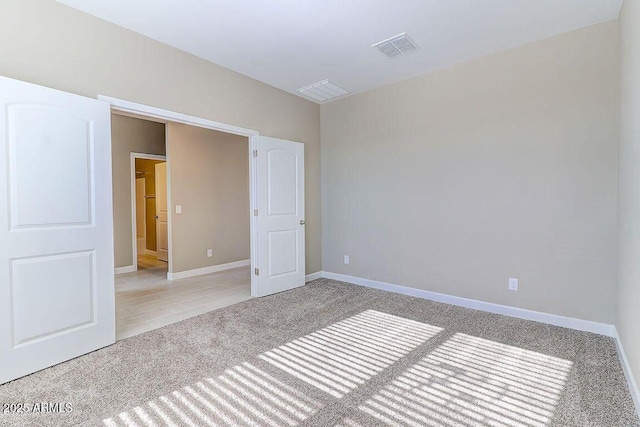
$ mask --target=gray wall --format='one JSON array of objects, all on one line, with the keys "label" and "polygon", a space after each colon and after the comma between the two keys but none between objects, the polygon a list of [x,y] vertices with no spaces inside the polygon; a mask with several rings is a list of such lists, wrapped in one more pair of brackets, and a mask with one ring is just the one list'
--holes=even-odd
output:
[{"label": "gray wall", "polygon": [[[172,269],[174,273],[232,262],[250,259],[250,212],[248,138],[180,124],[170,123],[166,126],[169,155],[170,188],[172,205],[182,205],[182,214],[176,214],[174,209],[170,210],[172,242]],[[207,257],[206,251],[213,248],[213,257]]]},{"label": "gray wall", "polygon": [[[608,323],[615,322],[618,101],[617,21],[611,21],[435,72],[417,78],[322,105],[323,270],[528,309]],[[508,277],[520,278],[520,292],[507,291]],[[351,255],[351,265],[342,264],[342,255]]]},{"label": "gray wall", "polygon": [[320,185],[320,109],[318,105],[282,91],[168,46],[50,0],[2,0],[0,19],[0,75],[91,97],[101,94],[256,130],[263,135],[302,142],[305,146],[306,234],[306,267],[308,273],[321,270]]},{"label": "gray wall", "polygon": [[617,328],[632,370],[638,381],[640,373],[640,24],[640,0],[625,0],[620,17],[620,134],[619,153],[619,223],[618,246],[619,272],[618,281],[618,315]]},{"label": "gray wall", "polygon": [[165,155],[165,125],[145,120],[112,114],[112,152],[114,219],[114,243],[115,267],[131,266],[133,262],[132,241],[131,171],[131,152]]}]

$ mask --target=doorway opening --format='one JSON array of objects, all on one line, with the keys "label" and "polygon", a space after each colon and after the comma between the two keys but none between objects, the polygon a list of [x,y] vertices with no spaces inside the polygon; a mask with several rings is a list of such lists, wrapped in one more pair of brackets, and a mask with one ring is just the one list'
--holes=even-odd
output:
[{"label": "doorway opening", "polygon": [[[261,136],[256,131],[101,95],[98,99],[110,103],[112,112],[126,116],[140,117],[165,124],[167,137],[168,237],[168,270],[164,285],[175,290],[178,283],[192,283],[207,275],[225,275],[235,270],[243,272],[249,290],[243,298],[269,295],[305,285],[305,251],[304,144],[296,142]],[[217,239],[224,245],[213,247],[199,243],[200,232],[216,227],[206,227],[188,235],[186,240],[177,241],[180,226],[190,225],[194,213],[208,217],[215,217],[205,209],[194,208],[194,200],[212,192],[208,185],[188,196],[178,195],[177,187],[200,183],[192,173],[208,169],[211,165],[206,163],[199,168],[187,163],[186,172],[181,176],[178,171],[181,155],[173,151],[175,147],[184,147],[184,140],[173,131],[182,126],[197,133],[210,132],[235,138],[235,147],[244,146],[244,158],[248,164],[244,174],[248,189],[248,205],[236,212],[245,211],[244,215],[232,215],[249,223],[249,259],[220,261],[215,256],[228,246],[226,241]],[[146,312],[162,313],[167,307],[184,307],[181,303],[172,303],[159,307],[147,307]],[[187,263],[202,256],[213,259],[202,268]],[[197,250],[186,262],[177,253],[184,248]],[[236,181],[223,175],[212,181],[216,184]],[[220,307],[199,307],[197,312],[189,312],[188,317]],[[123,278],[116,278],[116,286],[127,281]],[[222,232],[234,231],[234,226],[226,226]],[[154,322],[153,330],[163,325]],[[196,156],[193,161],[202,160],[203,156]],[[227,203],[217,203],[225,209]],[[142,290],[141,297],[150,292]],[[235,172],[243,169],[231,168]],[[191,291],[188,298],[193,299]]]},{"label": "doorway opening", "polygon": [[[130,211],[128,219],[131,232],[128,242],[119,241],[117,232],[115,241],[116,261],[123,258],[118,253],[130,249],[129,262],[133,267],[116,276],[116,338],[121,339],[151,330],[251,298],[251,232],[250,152],[248,137],[202,127],[138,115],[120,114],[116,112],[112,116],[112,139],[114,155],[114,213],[120,210],[118,193],[117,168],[123,150],[129,150],[129,167]],[[116,229],[123,229],[116,214]],[[145,149],[153,153],[140,152]]]},{"label": "doorway opening", "polygon": [[136,236],[132,240],[133,247],[132,252],[136,258],[136,270],[152,269],[166,274],[168,270],[168,257],[167,188],[166,156],[138,153],[131,153],[132,178],[132,236]]}]

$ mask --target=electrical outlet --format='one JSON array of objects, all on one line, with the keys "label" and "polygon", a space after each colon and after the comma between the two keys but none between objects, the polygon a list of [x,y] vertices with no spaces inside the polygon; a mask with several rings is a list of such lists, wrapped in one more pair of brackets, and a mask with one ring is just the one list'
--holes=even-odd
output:
[{"label": "electrical outlet", "polygon": [[180,205],[176,205],[175,210],[176,210],[176,214],[181,214],[182,212],[182,206]]},{"label": "electrical outlet", "polygon": [[213,253],[212,249],[207,249],[207,257],[212,257]]},{"label": "electrical outlet", "polygon": [[348,255],[344,255],[343,263],[346,265],[350,264],[350,257]]},{"label": "electrical outlet", "polygon": [[514,291],[518,291],[519,287],[519,280],[516,278],[509,278],[509,290]]}]

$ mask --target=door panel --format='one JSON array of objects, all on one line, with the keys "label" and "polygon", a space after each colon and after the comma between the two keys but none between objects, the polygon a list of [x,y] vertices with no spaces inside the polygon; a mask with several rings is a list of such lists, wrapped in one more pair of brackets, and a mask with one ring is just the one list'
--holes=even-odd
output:
[{"label": "door panel", "polygon": [[297,156],[293,153],[284,149],[272,149],[267,151],[268,202],[268,215],[272,216],[279,215],[297,215],[298,203],[296,186],[299,181],[297,167]]},{"label": "door panel", "polygon": [[[298,266],[298,250],[299,230],[281,230],[279,231],[273,231],[268,233],[268,253],[272,256],[269,256],[269,264],[268,275],[270,278],[278,276],[297,272]],[[273,255],[278,253],[278,257]]]},{"label": "door panel", "polygon": [[257,162],[258,184],[258,218],[257,222],[258,236],[257,252],[259,273],[257,283],[257,296],[263,296],[303,286],[305,282],[305,242],[304,219],[304,144],[264,137],[259,137],[257,142],[258,152]]},{"label": "door panel", "polygon": [[159,260],[168,261],[168,216],[167,193],[167,173],[166,162],[164,162],[155,164],[156,205],[157,225],[157,257]]},{"label": "door panel", "polygon": [[[92,200],[93,174],[91,162],[93,140],[90,136],[92,124],[89,120],[76,116],[73,112],[54,106],[25,103],[16,103],[6,107],[6,123],[9,158],[11,229],[30,227],[73,225],[86,225],[92,222]],[[49,131],[56,128],[55,134]],[[76,197],[67,197],[70,193]],[[59,203],[62,199],[66,203]]]},{"label": "door panel", "polygon": [[110,108],[107,103],[9,79],[0,77],[0,222],[0,367],[0,384],[75,357],[115,342],[111,167]]},{"label": "door panel", "polygon": [[[13,314],[13,345],[17,346],[36,339],[42,339],[60,332],[82,327],[92,322],[95,317],[95,306],[92,295],[96,294],[93,251],[84,251],[74,253],[36,257],[11,261],[11,290]],[[75,310],[69,310],[68,306],[73,306]],[[34,298],[35,294],[40,298]]]}]

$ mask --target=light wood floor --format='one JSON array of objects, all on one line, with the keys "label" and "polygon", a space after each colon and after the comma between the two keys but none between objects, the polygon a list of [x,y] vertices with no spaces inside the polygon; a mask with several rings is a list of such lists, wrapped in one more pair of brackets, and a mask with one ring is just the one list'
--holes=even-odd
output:
[{"label": "light wood floor", "polygon": [[166,267],[164,266],[143,269],[136,272],[119,275],[115,277],[116,299],[116,336],[118,340],[145,332],[201,314],[246,300],[250,298],[250,267],[243,267],[216,273],[178,280],[170,281],[166,280]]},{"label": "light wood floor", "polygon": [[167,262],[158,259],[154,256],[143,254],[137,257],[138,270],[144,269],[157,268],[163,267],[166,274],[167,268]]}]

